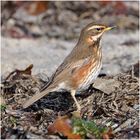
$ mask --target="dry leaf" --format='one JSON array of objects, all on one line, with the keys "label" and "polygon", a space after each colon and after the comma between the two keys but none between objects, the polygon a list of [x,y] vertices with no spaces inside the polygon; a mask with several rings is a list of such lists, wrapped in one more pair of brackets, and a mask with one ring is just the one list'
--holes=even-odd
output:
[{"label": "dry leaf", "polygon": [[97,78],[94,83],[93,86],[93,87],[102,91],[105,93],[109,94],[114,91],[115,91],[116,87],[119,87],[120,85],[119,81],[118,81],[114,79],[109,79]]},{"label": "dry leaf", "polygon": [[108,131],[102,134],[103,139],[109,140],[109,139],[113,137],[113,132],[111,126]]},{"label": "dry leaf", "polygon": [[125,14],[127,12],[127,8],[125,4],[123,4],[125,3],[121,1],[117,1],[114,6],[114,8],[116,12],[114,13],[119,14]]},{"label": "dry leaf", "polygon": [[5,79],[6,80],[8,80],[12,75],[13,77],[11,78],[19,77],[19,76],[24,74],[25,75],[31,75],[33,66],[33,64],[29,65],[25,70],[21,70],[17,69],[10,73]]},{"label": "dry leaf", "polygon": [[48,132],[50,133],[54,133],[52,134],[56,133],[60,133],[63,134],[63,135],[68,137],[68,139],[81,139],[80,135],[76,134],[73,134],[72,131],[71,121],[69,117],[68,116],[64,116],[62,117],[58,117],[54,122],[54,123],[48,126]]},{"label": "dry leaf", "polygon": [[102,6],[106,6],[112,3],[111,1],[101,0],[103,1],[99,1],[100,5]]},{"label": "dry leaf", "polygon": [[46,11],[48,7],[48,2],[46,1],[35,1],[37,2],[32,2],[27,5],[26,8],[25,8],[28,13],[32,15],[38,15]]}]

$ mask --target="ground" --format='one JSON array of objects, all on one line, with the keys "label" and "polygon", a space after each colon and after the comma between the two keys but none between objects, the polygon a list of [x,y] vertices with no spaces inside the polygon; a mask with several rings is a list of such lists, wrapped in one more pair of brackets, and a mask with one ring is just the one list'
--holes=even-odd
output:
[{"label": "ground", "polygon": [[[138,54],[139,38],[138,23],[139,15],[138,2],[71,2],[48,2],[38,3],[32,2],[28,3],[24,2],[2,2],[2,23],[1,68],[1,76],[2,80],[1,85],[2,92],[1,101],[1,138],[17,138],[21,139],[26,138],[46,138],[57,139],[64,138],[63,135],[48,134],[48,126],[60,116],[69,115],[75,109],[75,105],[69,93],[53,93],[39,101],[28,109],[22,110],[22,103],[35,93],[38,92],[58,66],[69,53],[76,44],[81,30],[84,26],[93,21],[110,25],[117,25],[117,28],[104,34],[101,41],[103,57],[103,64],[102,69],[98,78],[90,88],[77,96],[78,101],[82,107],[81,116],[83,120],[93,120],[96,124],[107,128],[111,127],[113,135],[109,138],[131,139],[130,138],[139,139],[139,123],[138,118],[139,100],[138,93],[139,87],[138,83],[139,79],[139,52]],[[21,71],[28,67],[31,63],[34,67],[26,71]],[[87,138],[96,138],[92,135],[86,135]],[[42,8],[33,9],[34,5]],[[11,75],[7,77],[10,73]],[[12,73],[11,72],[17,70]]]}]

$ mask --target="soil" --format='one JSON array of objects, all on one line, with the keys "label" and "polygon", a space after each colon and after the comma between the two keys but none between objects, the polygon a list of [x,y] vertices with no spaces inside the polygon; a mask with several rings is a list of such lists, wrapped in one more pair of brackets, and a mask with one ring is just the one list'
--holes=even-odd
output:
[{"label": "soil", "polygon": [[[101,41],[103,57],[103,65],[100,74],[95,82],[86,90],[77,95],[76,97],[82,108],[81,115],[82,119],[87,120],[94,120],[97,125],[101,125],[112,129],[114,139],[139,139],[139,56],[139,28],[139,9],[138,2],[91,2],[82,1],[78,2],[44,2],[40,3],[36,2],[10,2],[2,1],[2,6],[1,41],[1,100],[0,104],[1,108],[1,139],[8,139],[61,139],[66,138],[59,134],[56,135],[48,133],[48,126],[56,120],[59,116],[68,115],[76,109],[76,107],[69,93],[65,92],[61,93],[56,92],[52,93],[38,101],[30,107],[26,109],[22,109],[22,104],[34,94],[39,92],[44,85],[49,81],[49,78],[76,44],[82,28],[89,23],[94,21],[108,25],[117,25],[117,28],[107,33],[103,36]],[[38,6],[41,8],[32,8]],[[89,139],[94,137],[88,136]],[[30,68],[25,70],[26,67]]]}]

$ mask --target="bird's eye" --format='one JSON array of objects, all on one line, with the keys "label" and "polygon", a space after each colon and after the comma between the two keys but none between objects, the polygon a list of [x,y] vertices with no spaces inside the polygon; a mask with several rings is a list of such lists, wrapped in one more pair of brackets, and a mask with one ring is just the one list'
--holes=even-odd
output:
[{"label": "bird's eye", "polygon": [[97,31],[100,31],[102,29],[100,28],[96,28]]}]

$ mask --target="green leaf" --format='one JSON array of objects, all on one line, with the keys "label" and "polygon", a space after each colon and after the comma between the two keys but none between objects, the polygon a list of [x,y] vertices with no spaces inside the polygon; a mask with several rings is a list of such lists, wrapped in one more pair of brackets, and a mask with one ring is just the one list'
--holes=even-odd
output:
[{"label": "green leaf", "polygon": [[86,134],[90,134],[96,137],[97,138],[101,138],[102,135],[107,129],[103,127],[99,126],[98,127],[94,121],[88,121],[78,118],[74,118],[72,119],[73,133],[78,134],[79,134],[84,138],[88,135]]},{"label": "green leaf", "polygon": [[4,105],[3,103],[1,106],[0,104],[0,109],[1,111],[5,111],[6,107],[5,103]]}]

